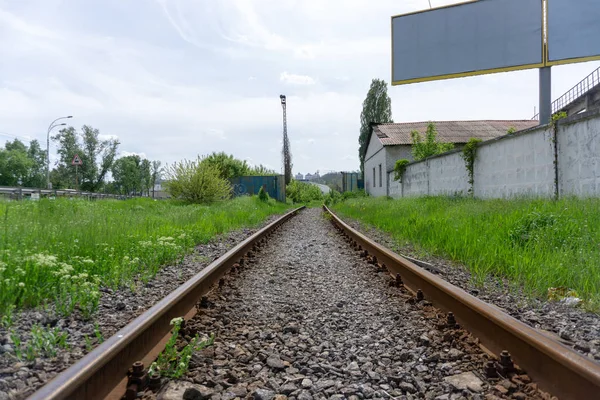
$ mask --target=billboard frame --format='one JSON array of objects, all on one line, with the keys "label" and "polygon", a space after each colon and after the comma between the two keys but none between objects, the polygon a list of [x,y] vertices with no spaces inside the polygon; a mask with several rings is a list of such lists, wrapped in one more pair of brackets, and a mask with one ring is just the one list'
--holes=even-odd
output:
[{"label": "billboard frame", "polygon": [[[541,63],[526,64],[522,65],[481,70],[470,71],[418,78],[414,78],[402,80],[394,80],[394,46],[393,23],[394,18],[424,13],[437,10],[461,6],[479,2],[481,0],[469,0],[464,2],[417,11],[400,14],[391,16],[390,21],[391,49],[391,85],[396,86],[415,83],[426,82],[474,76],[485,75],[495,73],[515,71],[528,69],[541,68],[552,65],[547,60],[548,56],[544,34],[544,29],[546,21],[546,13],[542,8],[542,33],[541,37],[542,59]],[[548,0],[540,0],[543,8]],[[594,59],[600,59],[599,57]]]},{"label": "billboard frame", "polygon": [[[577,57],[565,59],[554,61],[550,61],[549,57],[549,53],[546,48],[545,65],[549,67],[559,65],[564,65],[568,64],[600,60],[600,55],[595,56]],[[548,5],[553,0],[543,0],[546,4],[545,17],[546,15],[546,32],[548,43],[549,45],[551,31],[548,23],[549,21],[549,17],[550,9]]]}]

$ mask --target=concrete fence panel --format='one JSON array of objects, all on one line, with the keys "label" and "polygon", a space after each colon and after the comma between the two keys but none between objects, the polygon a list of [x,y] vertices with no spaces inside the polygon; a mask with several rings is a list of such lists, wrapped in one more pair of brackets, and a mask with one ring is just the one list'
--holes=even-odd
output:
[{"label": "concrete fence panel", "polygon": [[558,162],[559,192],[561,196],[575,195],[584,197],[600,195],[600,118],[575,117],[574,121],[559,124],[557,133],[558,151]]},{"label": "concrete fence panel", "polygon": [[410,196],[421,196],[428,195],[429,179],[429,174],[428,161],[427,160],[419,162],[413,163],[408,165],[404,173],[402,181],[402,186],[403,196],[407,197]]},{"label": "concrete fence panel", "polygon": [[469,177],[461,152],[455,152],[444,156],[431,158],[429,161],[429,175],[430,179],[429,192],[430,195],[467,195],[470,187],[468,183]]},{"label": "concrete fence panel", "polygon": [[523,133],[483,143],[477,150],[474,168],[474,193],[477,198],[507,198],[519,196],[553,197],[555,189],[554,150],[552,127],[543,127]]}]

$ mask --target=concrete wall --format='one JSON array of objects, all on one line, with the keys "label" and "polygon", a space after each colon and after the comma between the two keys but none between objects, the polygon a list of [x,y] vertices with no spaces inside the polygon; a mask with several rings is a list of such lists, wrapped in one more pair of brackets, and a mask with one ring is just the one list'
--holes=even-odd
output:
[{"label": "concrete wall", "polygon": [[571,122],[564,123],[559,126],[559,132],[557,136],[558,148],[558,161],[559,191],[560,195],[595,196],[600,195],[600,118],[579,118],[575,116]]},{"label": "concrete wall", "polygon": [[476,197],[485,198],[499,198],[519,195],[545,197],[550,197],[554,195],[555,180],[554,173],[554,148],[552,139],[553,135],[550,126],[530,131],[526,133],[493,141],[489,141],[478,147],[474,170],[474,192]]},{"label": "concrete wall", "polygon": [[413,161],[413,158],[410,145],[398,145],[394,146],[388,146],[385,148],[386,156],[386,171],[390,172],[394,170],[396,161],[402,159],[408,159],[409,161]]},{"label": "concrete wall", "polygon": [[429,175],[428,160],[410,164],[407,168],[402,178],[402,192],[404,197],[413,196],[418,196],[427,195],[429,191],[428,189],[429,185]]},{"label": "concrete wall", "polygon": [[[481,198],[508,198],[518,196],[554,198],[558,184],[559,196],[600,196],[600,111],[593,111],[577,115],[558,122],[556,129],[556,140],[557,146],[555,150],[554,128],[549,126],[535,128],[485,142],[478,147],[474,168],[474,196]],[[467,169],[458,149],[450,152],[408,165],[401,182],[393,181],[394,173],[388,173],[389,190],[387,194],[393,197],[408,196],[467,194],[469,189]],[[379,191],[377,195],[386,195],[386,191]]]},{"label": "concrete wall", "polygon": [[388,194],[390,197],[397,198],[402,197],[402,186],[400,182],[401,181],[398,181],[394,180],[395,172],[390,172],[386,175],[388,175]]},{"label": "concrete wall", "polygon": [[[383,196],[387,195],[387,183],[385,166],[386,164],[386,155],[385,150],[376,135],[373,134],[369,143],[365,157],[364,169],[365,185],[365,189],[367,193],[373,196]],[[379,179],[379,165],[382,169],[382,179],[381,186]],[[373,169],[375,169],[375,181],[373,181]]]},{"label": "concrete wall", "polygon": [[469,188],[468,179],[469,181],[468,172],[465,166],[465,162],[461,156],[462,152],[456,151],[443,157],[431,158],[429,161],[429,175],[430,179],[429,192],[430,195],[467,195]]}]

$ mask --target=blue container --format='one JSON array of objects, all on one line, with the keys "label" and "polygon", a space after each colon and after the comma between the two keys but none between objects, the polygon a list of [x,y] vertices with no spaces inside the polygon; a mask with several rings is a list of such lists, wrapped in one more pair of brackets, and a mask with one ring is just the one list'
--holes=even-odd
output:
[{"label": "blue container", "polygon": [[276,176],[246,176],[234,178],[230,180],[232,187],[232,193],[234,197],[246,195],[257,195],[261,187],[268,193],[270,197],[282,202],[286,202],[285,189],[285,181],[283,175],[278,175]]}]

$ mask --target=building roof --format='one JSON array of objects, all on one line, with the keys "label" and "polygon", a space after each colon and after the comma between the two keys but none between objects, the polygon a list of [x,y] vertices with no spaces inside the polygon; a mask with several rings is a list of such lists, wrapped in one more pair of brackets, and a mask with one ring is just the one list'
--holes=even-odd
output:
[{"label": "building roof", "polygon": [[430,122],[434,123],[438,134],[438,138],[441,142],[458,143],[467,143],[470,138],[478,138],[484,141],[505,135],[510,128],[520,131],[539,125],[538,120],[481,120],[479,121],[435,121],[400,123],[385,123],[373,125],[373,131],[384,146],[397,145],[411,145],[413,142],[411,136],[411,132],[417,130],[422,136],[426,131],[427,127]]}]

